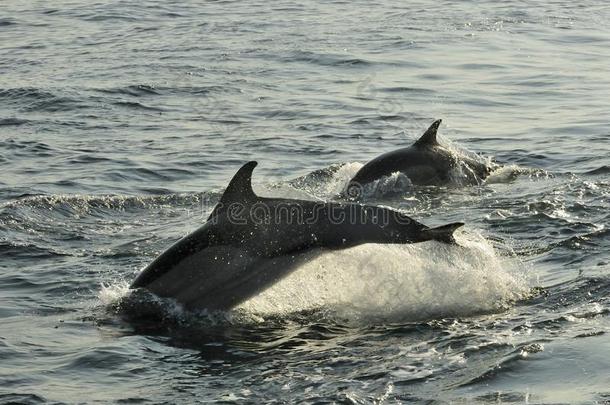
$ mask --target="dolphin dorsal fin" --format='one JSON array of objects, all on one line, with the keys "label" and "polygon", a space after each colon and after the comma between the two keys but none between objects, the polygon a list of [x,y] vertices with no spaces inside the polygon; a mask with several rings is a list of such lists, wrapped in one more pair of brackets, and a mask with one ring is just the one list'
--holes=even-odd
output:
[{"label": "dolphin dorsal fin", "polygon": [[253,190],[251,184],[252,172],[258,163],[255,161],[250,161],[242,166],[233,177],[226,189],[220,200],[224,204],[234,202],[244,202],[256,199],[256,195]]},{"label": "dolphin dorsal fin", "polygon": [[233,177],[222,196],[218,204],[217,204],[208,218],[209,221],[219,217],[232,203],[242,203],[244,204],[256,200],[256,195],[252,189],[251,180],[253,170],[257,165],[257,161],[250,161],[241,167]]},{"label": "dolphin dorsal fin", "polygon": [[415,143],[414,145],[419,146],[430,146],[439,145],[436,138],[438,129],[442,121],[443,120],[439,119],[432,123],[430,127],[426,131]]}]

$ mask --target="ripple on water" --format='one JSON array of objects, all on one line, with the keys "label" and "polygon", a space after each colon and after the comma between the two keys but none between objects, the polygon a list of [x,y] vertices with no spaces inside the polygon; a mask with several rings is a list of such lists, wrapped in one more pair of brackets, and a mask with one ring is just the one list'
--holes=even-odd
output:
[{"label": "ripple on water", "polygon": [[[74,2],[63,8],[29,2],[2,2],[0,21],[0,256],[0,402],[28,403],[97,402],[268,402],[281,398],[288,402],[423,403],[444,402],[583,403],[608,401],[608,295],[608,146],[607,7],[601,2],[567,3],[432,2],[411,4],[322,2],[295,4],[240,3],[239,10],[223,2]],[[264,195],[327,200],[335,196],[366,159],[407,142],[399,131],[416,136],[427,122],[445,117],[450,138],[504,164],[484,183],[466,187],[413,189],[397,174],[386,185],[405,185],[395,194],[368,197],[367,202],[398,207],[426,223],[467,222],[461,248],[427,244],[405,247],[370,246],[322,257],[236,311],[219,314],[186,314],[173,303],[135,296],[126,289],[136,273],[166,247],[202,223],[236,168],[252,158],[265,162],[254,187]]]}]

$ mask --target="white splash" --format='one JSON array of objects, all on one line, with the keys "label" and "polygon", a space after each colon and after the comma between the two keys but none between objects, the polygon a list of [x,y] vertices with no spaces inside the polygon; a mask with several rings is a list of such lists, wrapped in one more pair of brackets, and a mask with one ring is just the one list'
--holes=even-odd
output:
[{"label": "white splash", "polygon": [[323,308],[341,319],[352,320],[372,319],[395,320],[416,320],[469,315],[500,310],[529,291],[523,270],[515,259],[498,256],[491,245],[480,235],[464,234],[457,237],[460,246],[451,246],[435,242],[431,242],[409,245],[391,245],[369,244],[341,251],[328,252],[304,265],[283,280],[240,306],[247,311],[263,315],[288,313]]},{"label": "white splash", "polygon": [[335,196],[342,192],[348,183],[356,174],[363,166],[363,164],[358,162],[351,162],[343,165],[334,173],[332,177],[325,185],[325,195],[329,197]]},{"label": "white splash", "polygon": [[107,284],[103,283],[98,294],[98,298],[104,306],[109,306],[115,304],[128,294],[129,290],[129,285],[126,281],[122,280]]}]

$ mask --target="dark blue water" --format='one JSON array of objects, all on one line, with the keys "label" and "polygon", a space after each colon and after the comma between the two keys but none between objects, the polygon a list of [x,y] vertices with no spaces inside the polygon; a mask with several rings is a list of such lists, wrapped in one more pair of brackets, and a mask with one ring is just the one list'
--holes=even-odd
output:
[{"label": "dark blue water", "polygon": [[[0,5],[0,402],[30,403],[149,402],[153,403],[228,402],[394,403],[399,402],[607,403],[610,399],[610,240],[608,231],[610,200],[610,75],[610,8],[603,2],[409,2],[270,2],[28,2],[7,0]],[[255,190],[262,195],[330,199],[366,161],[385,151],[408,145],[437,118],[442,118],[441,140],[456,149],[482,155],[505,166],[481,186],[417,189],[370,201],[400,208],[427,224],[466,221],[458,249],[431,242],[406,246],[367,245],[318,258],[234,311],[216,315],[190,314],[147,296],[129,303],[127,287],[139,270],[173,242],[202,224],[236,169],[247,160],[259,160],[254,176]]]}]

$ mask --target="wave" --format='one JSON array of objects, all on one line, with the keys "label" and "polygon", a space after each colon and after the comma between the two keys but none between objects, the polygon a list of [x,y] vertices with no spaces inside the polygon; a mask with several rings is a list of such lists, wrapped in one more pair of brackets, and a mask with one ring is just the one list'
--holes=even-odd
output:
[{"label": "wave", "polygon": [[136,85],[131,85],[120,87],[101,89],[96,89],[96,91],[109,94],[114,94],[139,97],[145,96],[158,95],[162,94],[160,90],[153,85],[141,84]]},{"label": "wave", "polygon": [[112,104],[121,107],[125,107],[131,109],[143,110],[148,111],[149,111],[161,112],[166,111],[162,108],[151,106],[146,105],[142,103],[130,101],[116,101]]},{"label": "wave", "polygon": [[23,119],[15,118],[3,118],[5,119],[0,119],[0,126],[18,126],[25,125],[31,123],[31,121]]},{"label": "wave", "polygon": [[289,55],[282,58],[284,62],[305,62],[315,64],[322,66],[354,66],[358,67],[371,65],[372,63],[364,59],[352,57],[346,57],[345,55],[335,54],[322,54],[309,51],[302,51],[298,50],[290,53]]},{"label": "wave", "polygon": [[605,165],[600,167],[583,173],[583,174],[588,175],[597,175],[606,174],[610,173],[610,167],[609,165]]},{"label": "wave", "polygon": [[[114,97],[102,101],[120,107],[159,112],[165,110],[157,106],[151,106],[137,101],[117,99],[117,96],[141,97],[162,95],[164,91],[175,91],[176,89],[170,88],[160,89],[150,85],[140,84],[108,89],[80,89],[76,88],[69,91],[60,91],[53,89],[44,89],[32,87],[0,88],[0,102],[5,105],[14,106],[18,111],[29,112],[51,112],[70,111],[89,108],[99,109],[100,97],[92,95],[90,91],[101,92]],[[14,118],[0,120],[0,125],[21,125],[28,122],[23,120]],[[188,89],[189,93],[198,94],[202,89]]]},{"label": "wave", "polygon": [[197,96],[208,95],[212,93],[226,94],[227,93],[240,93],[243,91],[237,87],[213,85],[203,86],[192,83],[192,85],[182,85],[172,86],[153,84],[136,84],[116,87],[102,88],[94,88],[88,89],[96,92],[111,95],[134,97],[143,98],[148,97],[174,95],[177,96],[192,95]]},{"label": "wave", "polygon": [[4,140],[0,140],[0,147],[11,150],[17,150],[26,151],[33,154],[37,156],[45,156],[50,153],[57,151],[48,144],[40,141],[18,140],[9,138]]},{"label": "wave", "polygon": [[588,248],[604,246],[604,242],[608,242],[610,235],[610,229],[600,229],[595,231],[573,236],[559,242],[551,244],[551,248],[561,247],[573,250],[582,250]]},{"label": "wave", "polygon": [[44,195],[26,196],[22,198],[0,204],[0,209],[7,209],[32,208],[45,211],[60,210],[60,209],[74,212],[85,213],[98,209],[107,209],[115,211],[123,211],[131,209],[143,209],[161,206],[191,206],[210,201],[215,202],[219,197],[218,193],[210,192],[209,193],[193,194],[174,194],[147,196],[94,195]]},{"label": "wave", "polygon": [[19,24],[12,18],[0,18],[0,27],[4,27]]},{"label": "wave", "polygon": [[537,319],[531,326],[538,329],[557,328],[562,324],[588,319],[601,318],[607,315],[610,311],[608,304],[610,300],[610,279],[606,274],[602,276],[580,276],[567,281],[539,289],[539,293],[525,299],[518,305],[536,309],[547,314]]},{"label": "wave", "polygon": [[39,259],[63,256],[68,256],[68,253],[58,251],[54,249],[41,247],[31,243],[24,243],[4,241],[0,240],[0,253],[5,259],[12,258],[34,258]]},{"label": "wave", "polygon": [[18,392],[10,393],[6,393],[0,394],[0,402],[8,404],[43,404],[49,402],[43,397],[37,394],[31,393],[24,393]]},{"label": "wave", "polygon": [[87,107],[78,99],[69,95],[57,94],[49,90],[45,90],[32,87],[21,87],[17,88],[0,88],[0,101],[5,105],[11,105],[16,106],[19,110],[27,112],[44,111],[51,112],[68,111]]},{"label": "wave", "polygon": [[0,88],[0,97],[3,101],[7,101],[25,99],[31,99],[35,100],[44,99],[50,99],[56,97],[53,93],[41,89],[30,87],[21,87],[17,88]]}]

